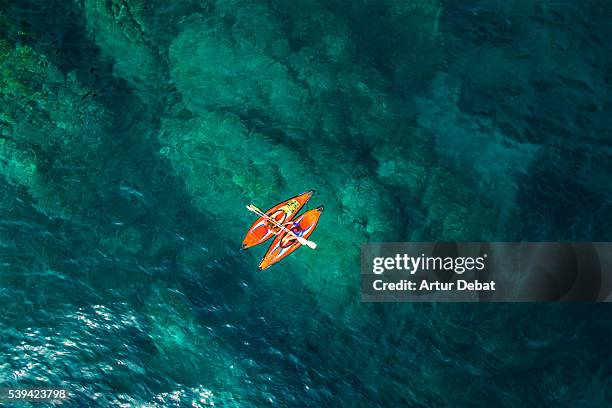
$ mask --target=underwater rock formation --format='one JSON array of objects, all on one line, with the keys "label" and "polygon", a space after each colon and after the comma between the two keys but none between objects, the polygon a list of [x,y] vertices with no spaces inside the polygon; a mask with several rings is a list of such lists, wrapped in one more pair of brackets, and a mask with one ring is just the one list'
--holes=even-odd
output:
[{"label": "underwater rock formation", "polygon": [[2,174],[7,182],[26,188],[35,200],[38,209],[52,217],[76,218],[80,209],[94,203],[90,184],[99,182],[98,176],[88,164],[108,140],[104,125],[109,119],[103,107],[96,103],[92,92],[80,87],[74,73],[63,74],[43,55],[24,44],[14,44],[0,37],[0,68],[2,75],[0,80],[2,112],[0,118],[2,125],[0,143],[0,163]]}]

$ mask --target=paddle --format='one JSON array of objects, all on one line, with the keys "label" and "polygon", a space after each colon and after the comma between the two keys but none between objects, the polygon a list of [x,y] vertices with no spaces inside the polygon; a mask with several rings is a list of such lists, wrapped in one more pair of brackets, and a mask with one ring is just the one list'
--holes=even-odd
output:
[{"label": "paddle", "polygon": [[251,204],[246,206],[248,210],[253,212],[264,218],[278,227],[285,231],[289,234],[296,238],[300,244],[305,245],[312,249],[316,249],[317,244],[304,238],[298,236],[290,230],[275,220],[264,213],[257,207]]}]

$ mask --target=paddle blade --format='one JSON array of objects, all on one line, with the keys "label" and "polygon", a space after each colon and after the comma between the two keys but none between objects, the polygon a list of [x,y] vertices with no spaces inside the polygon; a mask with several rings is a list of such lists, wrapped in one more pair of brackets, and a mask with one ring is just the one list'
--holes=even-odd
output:
[{"label": "paddle blade", "polygon": [[305,245],[312,249],[316,249],[317,248],[317,244],[314,242],[301,238],[300,237],[299,242],[303,245]]}]

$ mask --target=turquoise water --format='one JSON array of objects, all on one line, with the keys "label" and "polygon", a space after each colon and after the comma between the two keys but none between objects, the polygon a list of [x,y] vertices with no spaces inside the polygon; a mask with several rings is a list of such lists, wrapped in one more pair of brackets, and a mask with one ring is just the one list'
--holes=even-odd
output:
[{"label": "turquoise water", "polygon": [[[64,386],[74,395],[64,406],[416,406],[563,406],[600,407],[612,404],[611,311],[607,304],[362,304],[359,300],[359,243],[370,241],[483,240],[611,240],[612,223],[611,26],[612,4],[605,1],[292,1],[161,1],[157,0],[3,1],[0,19],[0,317],[0,386]],[[302,249],[265,273],[255,270],[266,248],[239,251],[241,239],[254,218],[243,207],[252,202],[263,208],[313,187],[319,191],[308,206],[325,205],[325,212],[312,238],[320,245],[316,252]]]}]

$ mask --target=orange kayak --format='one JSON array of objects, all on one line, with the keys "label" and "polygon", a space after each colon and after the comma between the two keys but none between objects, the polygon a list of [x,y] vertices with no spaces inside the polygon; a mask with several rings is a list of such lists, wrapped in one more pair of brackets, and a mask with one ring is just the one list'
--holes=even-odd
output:
[{"label": "orange kayak", "polygon": [[[265,269],[283,259],[301,246],[297,239],[286,231],[283,231],[276,237],[259,266],[259,270]],[[315,228],[323,211],[323,206],[310,210],[295,219],[288,228],[297,235],[305,239],[311,235]]]},{"label": "orange kayak", "polygon": [[[315,190],[311,190],[289,199],[278,204],[266,211],[265,214],[276,221],[281,224],[290,221],[307,202],[312,196]],[[280,229],[276,226],[268,221],[263,217],[259,217],[253,224],[248,231],[242,243],[242,249],[246,249],[264,242],[273,236],[278,234]]]}]

